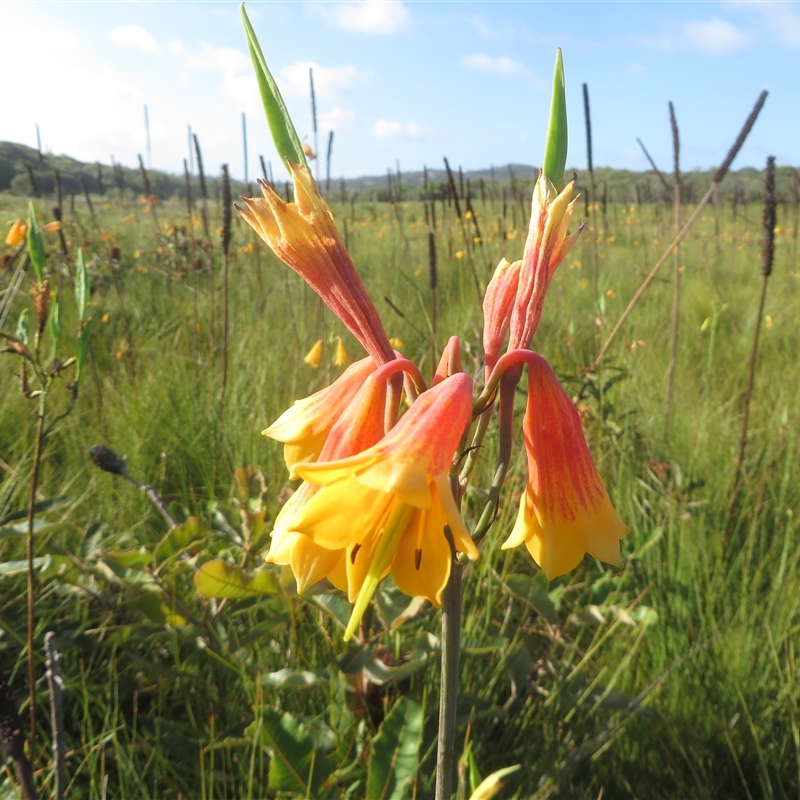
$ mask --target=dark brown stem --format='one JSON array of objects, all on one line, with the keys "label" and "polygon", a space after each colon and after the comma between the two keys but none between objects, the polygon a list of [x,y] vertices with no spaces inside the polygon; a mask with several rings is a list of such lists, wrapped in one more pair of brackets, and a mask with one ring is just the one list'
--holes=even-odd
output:
[{"label": "dark brown stem", "polygon": [[774,233],[776,220],[775,173],[775,158],[771,155],[767,161],[764,192],[762,263],[762,283],[753,341],[749,362],[748,379],[744,398],[742,428],[733,486],[726,515],[730,516],[741,481],[741,474],[746,448],[749,420],[749,414],[754,386],[754,381],[761,322],[764,312],[768,280],[772,270],[774,255]]},{"label": "dark brown stem", "polygon": [[0,679],[0,751],[5,751],[14,763],[16,775],[21,787],[24,800],[36,800],[35,786],[32,771],[24,750],[24,735],[21,721],[18,714],[16,704],[10,689],[3,679]]}]

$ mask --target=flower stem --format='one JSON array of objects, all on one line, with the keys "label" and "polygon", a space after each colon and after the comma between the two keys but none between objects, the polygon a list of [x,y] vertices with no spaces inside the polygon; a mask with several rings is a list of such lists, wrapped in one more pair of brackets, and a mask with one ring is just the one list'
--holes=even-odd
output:
[{"label": "flower stem", "polygon": [[455,760],[456,716],[458,691],[462,600],[462,567],[454,560],[449,581],[443,593],[441,644],[441,682],[435,800],[451,800]]}]

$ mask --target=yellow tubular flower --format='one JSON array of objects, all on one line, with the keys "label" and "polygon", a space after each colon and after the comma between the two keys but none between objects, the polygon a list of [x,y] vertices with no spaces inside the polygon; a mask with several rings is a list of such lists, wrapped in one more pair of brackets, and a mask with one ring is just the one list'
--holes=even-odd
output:
[{"label": "yellow tubular flower", "polygon": [[304,535],[321,547],[334,551],[345,550],[348,594],[355,606],[344,639],[351,638],[380,580],[391,571],[399,587],[409,595],[425,597],[438,606],[450,574],[452,554],[448,536],[452,537],[453,547],[474,560],[479,554],[462,520],[449,486],[448,472],[459,441],[472,415],[472,380],[462,372],[446,379],[420,395],[394,428],[375,445],[348,458],[295,465],[295,472],[307,481],[321,486],[291,521],[291,531]]},{"label": "yellow tubular flower", "polygon": [[516,295],[511,316],[509,350],[529,347],[542,313],[547,288],[558,265],[567,254],[579,235],[583,226],[568,237],[567,230],[578,196],[570,200],[574,187],[574,178],[559,194],[548,178],[541,172],[533,192],[530,226],[523,254]]},{"label": "yellow tubular flower", "polygon": [[524,543],[535,560],[543,569],[549,580],[574,569],[586,552],[604,562],[620,566],[619,540],[629,531],[612,506],[602,481],[597,472],[586,444],[578,414],[547,362],[541,356],[531,353],[526,358],[529,368],[528,402],[523,427],[528,466],[528,479],[515,526],[502,548],[507,549]]},{"label": "yellow tubular flower", "polygon": [[331,430],[353,400],[365,381],[376,369],[375,362],[368,357],[352,364],[333,384],[306,398],[297,401],[271,425],[263,431],[263,435],[284,443],[284,457],[292,479],[296,477],[292,472],[294,464],[300,461],[313,461],[317,459]]},{"label": "yellow tubular flower", "polygon": [[27,233],[27,225],[21,220],[17,218],[12,225],[5,239],[5,243],[11,247],[17,247],[24,241]]},{"label": "yellow tubular flower", "polygon": [[349,359],[347,352],[341,337],[337,336],[336,338],[337,342],[334,361],[334,365],[338,367],[345,366]]},{"label": "yellow tubular flower", "polygon": [[318,340],[312,347],[304,357],[304,363],[314,368],[318,368],[320,362],[323,344],[323,340]]},{"label": "yellow tubular flower", "polygon": [[[332,386],[294,405],[268,430],[274,438],[295,436],[298,446],[290,454],[287,443],[285,455],[288,464],[303,447],[324,440],[324,444],[313,456],[324,461],[345,458],[374,446],[384,436],[384,416],[387,394],[387,383],[399,370],[414,369],[405,359],[397,359],[375,370],[373,359],[368,358],[351,366]],[[266,557],[267,562],[291,565],[299,594],[325,577],[343,591],[347,591],[347,577],[344,548],[332,549],[322,547],[303,534],[295,532],[295,521],[305,505],[321,487],[316,484],[304,482],[283,507],[275,521],[270,550]],[[295,461],[289,465],[292,472]]]},{"label": "yellow tubular flower", "polygon": [[338,233],[331,211],[321,196],[308,168],[287,162],[293,177],[296,203],[285,203],[265,182],[259,181],[264,198],[242,198],[247,208],[236,207],[239,212],[282,261],[299,274],[346,325],[377,363],[384,363],[394,359],[394,354],[378,314],[361,281]]}]

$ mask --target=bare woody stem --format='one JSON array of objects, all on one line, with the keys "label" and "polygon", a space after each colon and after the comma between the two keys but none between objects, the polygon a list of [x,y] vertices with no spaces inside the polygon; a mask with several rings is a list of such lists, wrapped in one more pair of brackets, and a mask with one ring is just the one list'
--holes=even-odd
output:
[{"label": "bare woody stem", "polygon": [[763,106],[767,96],[767,92],[763,90],[725,159],[717,171],[706,193],[685,225],[647,276],[621,316],[606,340],[592,365],[586,371],[591,372],[596,371],[608,350],[630,314],[669,257],[689,232],[702,211],[710,200],[718,186],[724,178],[730,166],[753,126]]}]

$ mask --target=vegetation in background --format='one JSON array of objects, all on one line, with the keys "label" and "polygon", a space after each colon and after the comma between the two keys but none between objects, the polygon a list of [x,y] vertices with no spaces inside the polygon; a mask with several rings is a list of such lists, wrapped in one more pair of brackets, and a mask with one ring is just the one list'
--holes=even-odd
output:
[{"label": "vegetation in background", "polygon": [[[144,203],[132,182],[62,209],[64,250],[57,236],[46,238],[46,274],[61,299],[75,291],[77,247],[82,245],[92,297],[86,302],[89,346],[75,406],[44,442],[34,534],[36,675],[43,678],[43,636],[54,630],[65,683],[67,797],[371,797],[379,779],[385,797],[430,797],[434,769],[438,679],[435,611],[385,587],[367,616],[361,644],[340,641],[350,607],[333,592],[298,597],[284,576],[261,566],[272,520],[288,495],[280,446],[259,435],[284,407],[335,378],[336,336],[354,358],[358,345],[307,289],[235,218],[231,243],[227,388],[222,402],[220,300],[222,210],[212,189],[205,207],[194,183],[191,208],[178,199]],[[590,382],[584,376],[607,332],[673,235],[673,211],[658,183],[637,176],[626,185],[597,167],[594,223],[555,276],[534,347],[545,352],[575,400],[606,487],[632,534],[624,539],[625,570],[607,568],[589,559],[571,575],[548,584],[524,553],[498,550],[514,521],[509,510],[490,530],[483,559],[466,570],[459,724],[461,798],[492,771],[519,762],[503,790],[508,797],[793,797],[800,789],[795,652],[800,551],[794,527],[800,504],[796,429],[800,403],[795,321],[800,311],[797,202],[787,171],[779,171],[775,260],[763,320],[756,320],[761,261],[760,209],[752,205],[764,177],[755,172],[744,195],[734,190],[750,173],[732,173],[681,249],[683,297],[669,439],[664,438],[664,400],[672,295],[671,279],[656,280]],[[427,189],[397,180],[370,191],[332,191],[330,201],[359,271],[405,353],[429,370],[443,330],[463,337],[465,369],[479,377],[480,321],[472,275],[485,284],[499,258],[521,256],[532,180],[497,174],[452,181],[464,216],[431,172]],[[26,712],[25,533],[37,420],[19,389],[19,359],[4,354],[0,368],[0,671]],[[740,494],[729,514],[750,348],[756,323],[763,323]],[[127,456],[127,470],[166,499],[174,528],[140,490],[94,465],[88,449],[99,442]],[[43,796],[54,781],[46,683],[37,683],[38,734],[29,755]],[[32,308],[30,275],[12,292],[20,262],[7,247],[0,275],[0,313],[13,297],[3,330],[14,331],[23,309]],[[73,353],[79,322],[74,303],[60,303],[59,350]],[[2,229],[26,215],[24,198],[0,196]],[[703,194],[708,178],[683,175],[684,202]],[[601,265],[598,308],[591,287],[591,236]],[[464,513],[471,523],[486,501],[476,487],[466,498]],[[48,221],[55,188],[42,183],[38,214]],[[196,575],[218,587],[216,601],[199,597]],[[16,797],[12,772],[0,773],[0,797]],[[54,408],[69,399],[67,380],[53,381]],[[317,370],[302,359],[319,338],[324,346]],[[436,260],[437,288],[431,289],[431,232]],[[510,484],[524,491],[521,459]]]}]

